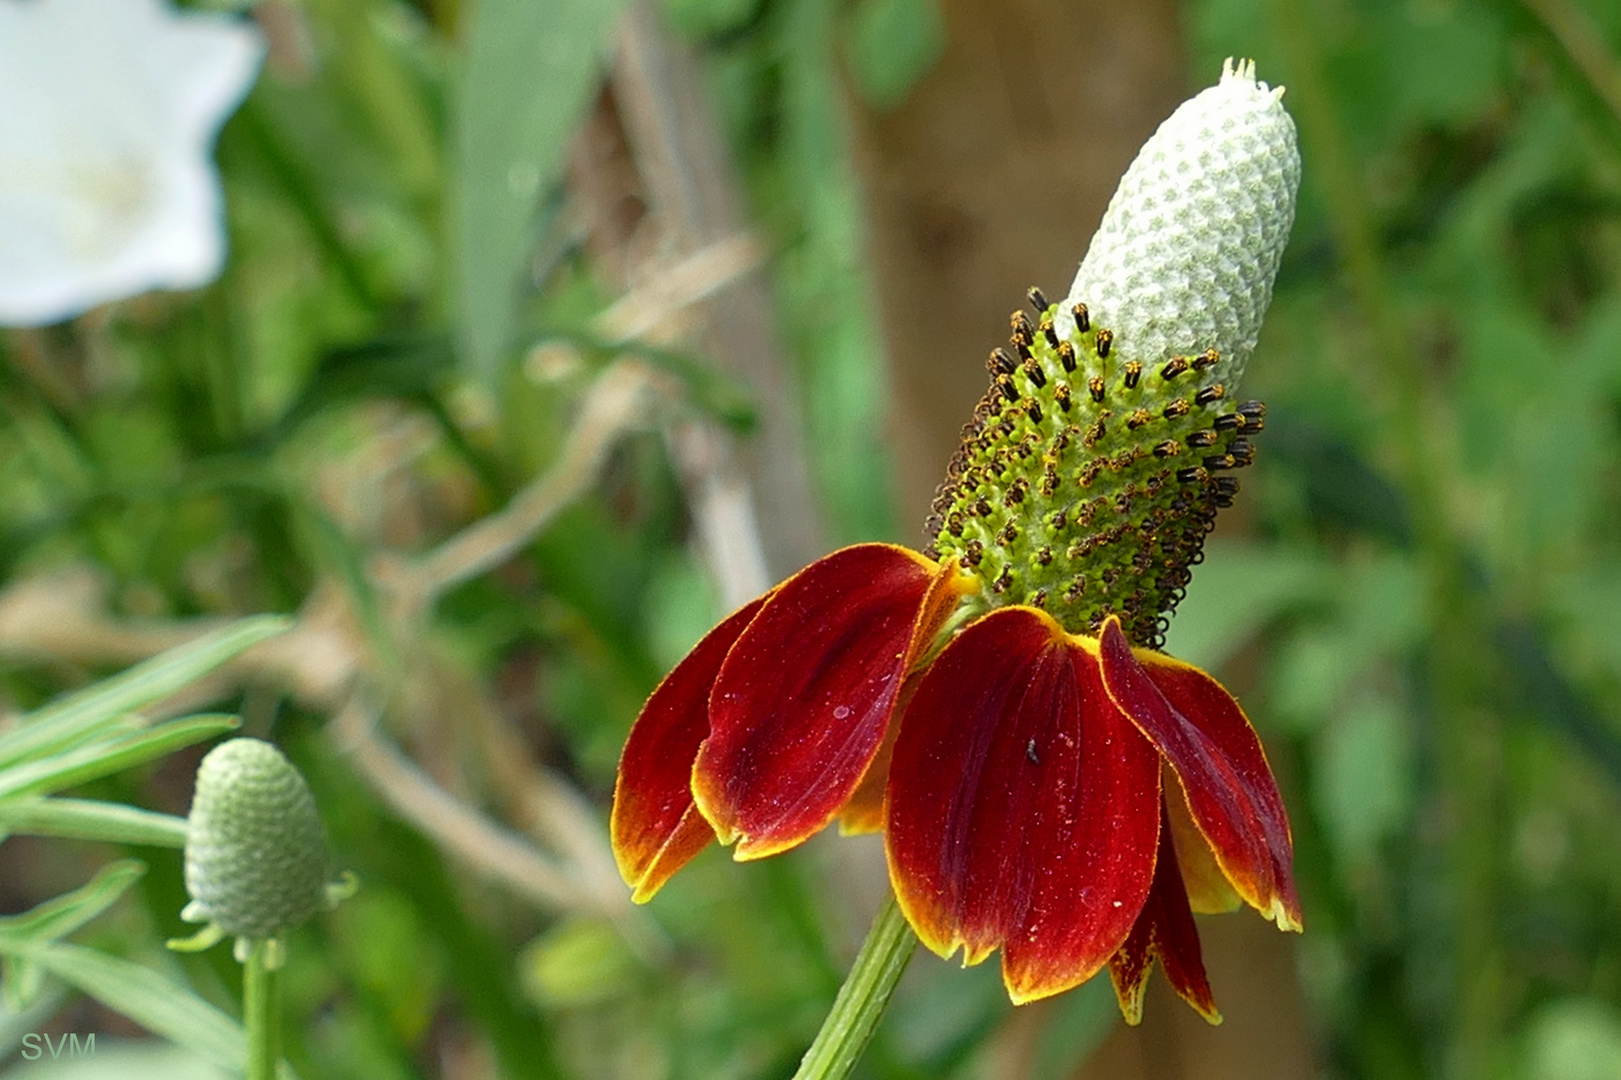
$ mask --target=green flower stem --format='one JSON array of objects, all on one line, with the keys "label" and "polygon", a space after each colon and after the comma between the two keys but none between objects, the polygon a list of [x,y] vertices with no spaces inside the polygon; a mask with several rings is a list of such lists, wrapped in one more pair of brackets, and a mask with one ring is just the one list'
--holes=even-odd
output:
[{"label": "green flower stem", "polygon": [[802,1060],[793,1080],[842,1080],[854,1069],[883,1015],[890,998],[913,953],[917,940],[891,893],[876,918],[818,1034]]},{"label": "green flower stem", "polygon": [[275,1080],[279,1056],[277,1013],[277,973],[268,966],[266,958],[270,945],[267,941],[256,942],[244,967],[244,1023],[246,1034],[246,1080]]}]

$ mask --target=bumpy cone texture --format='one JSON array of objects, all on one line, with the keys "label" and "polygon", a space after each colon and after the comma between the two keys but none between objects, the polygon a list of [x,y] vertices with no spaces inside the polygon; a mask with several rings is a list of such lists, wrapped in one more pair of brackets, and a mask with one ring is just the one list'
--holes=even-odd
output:
[{"label": "bumpy cone texture", "polygon": [[993,384],[976,409],[937,496],[926,529],[935,536],[927,554],[952,558],[987,585],[981,600],[991,605],[1022,604],[1046,610],[1070,633],[1095,636],[1108,614],[1119,615],[1132,642],[1158,647],[1219,509],[1232,504],[1239,484],[1227,471],[1250,465],[1256,452],[1250,437],[1263,429],[1265,409],[1259,402],[1232,403],[1224,386],[1206,378],[1219,361],[1216,351],[1175,356],[1152,370],[1113,351],[1111,331],[1092,322],[1084,304],[1071,307],[1067,340],[1056,333],[1057,308],[1034,288],[1029,296],[1039,324],[1021,311],[1013,312],[1010,346],[993,350],[987,363]]},{"label": "bumpy cone texture", "polygon": [[275,937],[305,921],[324,904],[328,870],[326,836],[312,795],[302,775],[273,745],[256,739],[238,738],[219,745],[204,758],[198,770],[185,850],[185,880],[188,893],[206,919],[233,937],[255,939]]},{"label": "bumpy cone texture", "polygon": [[1300,169],[1294,126],[1274,90],[1255,80],[1253,64],[1227,62],[1221,81],[1181,106],[1149,140],[1122,180],[1065,302],[1051,305],[1038,288],[1029,293],[1034,316],[1014,312],[1009,347],[994,349],[987,363],[993,385],[976,410],[932,508],[930,555],[952,558],[986,585],[981,603],[1030,605],[1048,611],[1072,634],[1095,635],[1108,615],[1117,615],[1132,642],[1158,648],[1219,509],[1232,503],[1239,483],[1226,472],[1252,463],[1265,407],[1235,398],[1236,381],[1254,346],[1293,218]]},{"label": "bumpy cone texture", "polygon": [[1254,348],[1293,219],[1301,168],[1294,123],[1281,104],[1282,91],[1256,80],[1253,62],[1226,62],[1220,82],[1181,105],[1145,144],[1119,184],[1056,320],[1061,339],[1071,333],[1068,311],[1076,303],[1085,303],[1094,322],[1114,331],[1114,348],[1121,357],[1154,369],[1179,354],[1215,349],[1220,360],[1204,377],[1233,391]]}]

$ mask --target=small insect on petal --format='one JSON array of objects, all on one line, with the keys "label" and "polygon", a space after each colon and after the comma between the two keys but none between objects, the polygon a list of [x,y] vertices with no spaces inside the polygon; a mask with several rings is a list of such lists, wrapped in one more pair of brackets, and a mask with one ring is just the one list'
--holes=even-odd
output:
[{"label": "small insect on petal", "polygon": [[1096,655],[1038,610],[1014,607],[996,611],[968,627],[935,659],[907,710],[890,770],[887,842],[892,880],[903,911],[927,947],[947,957],[960,948],[968,965],[1002,947],[1004,980],[1014,1002],[1034,1000],[1076,986],[1100,969],[1124,941],[1149,891],[1158,830],[1159,766],[1155,754],[1104,693]]}]

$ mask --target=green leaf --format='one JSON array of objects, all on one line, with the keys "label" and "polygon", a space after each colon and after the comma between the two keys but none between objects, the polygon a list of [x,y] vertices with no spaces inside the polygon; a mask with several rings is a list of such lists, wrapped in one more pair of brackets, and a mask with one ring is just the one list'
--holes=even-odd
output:
[{"label": "green leaf", "polygon": [[[42,982],[40,991],[25,1004],[8,1001],[5,995],[0,995],[0,1061],[8,1061],[23,1037],[30,1032],[39,1031],[61,1007],[68,992],[59,982]],[[0,958],[8,972],[13,965],[14,957]],[[30,982],[37,978],[31,974],[23,976],[23,981]],[[28,968],[39,970],[36,965],[29,963]],[[8,981],[5,985],[8,993],[11,985]]]},{"label": "green leaf", "polygon": [[946,45],[945,27],[936,0],[860,0],[851,11],[845,33],[845,50],[856,86],[865,102],[879,109],[891,109],[903,103],[913,87],[938,60]]},{"label": "green leaf", "polygon": [[1328,561],[1309,553],[1254,544],[1213,542],[1207,545],[1205,562],[1197,569],[1185,600],[1179,606],[1167,638],[1167,653],[1206,669],[1215,669],[1240,650],[1265,623],[1296,604],[1321,598],[1332,591],[1334,572]]},{"label": "green leaf", "polygon": [[1385,838],[1401,833],[1411,817],[1415,796],[1416,765],[1410,720],[1394,702],[1372,696],[1351,706],[1323,727],[1315,744],[1317,778],[1311,790],[1327,836],[1339,857],[1355,866],[1372,858]]},{"label": "green leaf", "polygon": [[459,267],[463,347],[473,368],[489,378],[509,347],[521,276],[532,244],[532,223],[540,195],[552,185],[562,166],[570,136],[598,83],[602,53],[621,0],[481,0],[473,13],[458,115],[460,182],[453,205],[453,230]]},{"label": "green leaf", "polygon": [[291,628],[292,620],[278,615],[247,618],[144,662],[119,675],[106,679],[33,712],[15,729],[0,737],[0,769],[18,762],[39,758],[82,743],[115,723],[123,715],[175,692],[256,644]]},{"label": "green leaf", "polygon": [[1373,664],[1392,661],[1420,645],[1430,624],[1424,606],[1426,592],[1420,568],[1403,554],[1392,554],[1339,567],[1332,575],[1331,606],[1321,617],[1278,642],[1272,655],[1269,724],[1304,734],[1315,730],[1344,707]]},{"label": "green leaf", "polygon": [[20,957],[7,955],[0,957],[0,999],[4,1004],[6,1010],[14,1013],[24,1011],[40,1001],[46,987],[44,970],[32,961]]},{"label": "green leaf", "polygon": [[31,945],[26,955],[67,983],[152,1032],[188,1048],[224,1068],[239,1070],[244,1059],[245,1039],[241,1026],[232,1018],[179,985],[137,963],[79,946],[56,944]]},{"label": "green leaf", "polygon": [[119,804],[92,800],[39,798],[0,801],[0,830],[21,834],[93,840],[174,848],[183,848],[188,824],[185,818],[140,809]]},{"label": "green leaf", "polygon": [[123,860],[104,867],[90,882],[78,889],[45,902],[22,914],[0,918],[0,950],[17,951],[33,943],[55,939],[74,931],[111,906],[146,870],[145,864],[135,860]]},{"label": "green leaf", "polygon": [[666,20],[677,32],[695,41],[736,33],[742,30],[759,15],[762,0],[663,0],[662,11]]},{"label": "green leaf", "polygon": [[1531,1080],[1601,1080],[1621,1074],[1621,1013],[1611,1002],[1595,997],[1562,997],[1540,1007],[1526,1025],[1520,1076]]},{"label": "green leaf", "polygon": [[282,415],[268,443],[280,442],[307,420],[327,409],[375,398],[427,399],[445,380],[455,361],[452,341],[447,333],[404,334],[395,333],[358,344],[333,348],[322,355],[301,392]]},{"label": "green leaf", "polygon": [[177,749],[235,730],[240,724],[239,718],[226,714],[202,714],[165,723],[151,729],[82,747],[44,760],[22,764],[0,772],[0,798],[46,794],[83,783],[165,755]]}]

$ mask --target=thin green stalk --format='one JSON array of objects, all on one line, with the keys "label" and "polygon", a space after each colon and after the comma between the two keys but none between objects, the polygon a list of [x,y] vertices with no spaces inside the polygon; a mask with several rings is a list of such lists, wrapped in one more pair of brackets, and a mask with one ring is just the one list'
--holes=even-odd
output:
[{"label": "thin green stalk", "polygon": [[908,964],[917,943],[916,936],[906,922],[892,894],[876,918],[818,1034],[802,1060],[793,1080],[842,1080],[852,1072],[879,1023],[898,982]]},{"label": "thin green stalk", "polygon": [[266,955],[271,946],[269,942],[262,941],[255,944],[244,967],[244,1023],[246,1035],[246,1080],[275,1080],[279,1055],[277,1012],[277,973],[266,963]]}]

